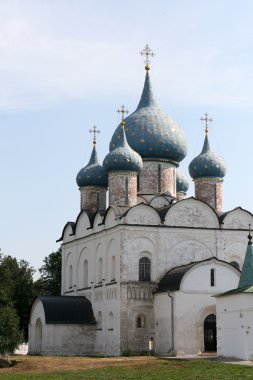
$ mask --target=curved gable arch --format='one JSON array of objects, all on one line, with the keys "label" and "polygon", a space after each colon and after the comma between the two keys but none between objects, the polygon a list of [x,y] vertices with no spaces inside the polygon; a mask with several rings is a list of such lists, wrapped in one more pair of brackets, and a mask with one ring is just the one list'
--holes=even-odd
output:
[{"label": "curved gable arch", "polygon": [[131,208],[127,213],[125,217],[125,222],[128,224],[134,224],[153,225],[160,225],[161,223],[160,217],[155,209],[151,206],[141,203]]},{"label": "curved gable arch", "polygon": [[115,207],[111,206],[107,209],[104,219],[104,223],[105,229],[111,228],[112,227],[118,224],[117,219],[116,213],[114,208]]},{"label": "curved gable arch", "polygon": [[165,207],[170,205],[171,199],[168,198],[168,197],[161,195],[154,197],[149,204],[151,206],[156,208],[160,208]]},{"label": "curved gable arch", "polygon": [[219,222],[218,215],[212,207],[205,203],[201,201],[194,198],[189,198],[180,201],[174,204],[169,210],[166,215],[165,220],[165,224],[169,226],[189,227],[202,228],[220,228]]},{"label": "curved gable arch", "polygon": [[103,219],[99,212],[97,212],[94,219],[93,228],[93,232],[98,232],[103,230],[104,228]]},{"label": "curved gable arch", "polygon": [[[240,270],[239,270],[229,263],[213,258],[213,259],[200,262],[196,265],[190,268],[185,274],[182,279],[180,286],[180,290],[187,291],[198,291],[200,284],[202,290],[211,292],[215,293],[219,293],[227,291],[236,288],[238,284],[240,277]],[[211,269],[215,271],[215,285],[213,286],[210,285],[210,273]]]},{"label": "curved gable arch", "polygon": [[240,207],[236,208],[236,209],[229,211],[226,215],[223,220],[223,228],[226,229],[246,229],[246,231],[249,227],[249,224],[253,225],[253,216],[249,211],[245,210]]},{"label": "curved gable arch", "polygon": [[57,242],[62,241],[65,243],[66,242],[72,241],[74,239],[75,229],[75,223],[73,222],[67,222],[63,229],[62,235],[60,239],[57,240]]},{"label": "curved gable arch", "polygon": [[85,211],[81,211],[81,212],[78,216],[76,222],[76,229],[75,234],[77,238],[89,235],[91,232],[90,226],[91,228],[90,220],[88,215]]}]

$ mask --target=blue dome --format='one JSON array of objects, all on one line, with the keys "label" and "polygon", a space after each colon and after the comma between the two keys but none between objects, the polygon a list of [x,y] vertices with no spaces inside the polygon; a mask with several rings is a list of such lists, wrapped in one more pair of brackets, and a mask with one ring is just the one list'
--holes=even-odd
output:
[{"label": "blue dome", "polygon": [[121,124],[119,131],[118,129],[117,147],[109,153],[108,153],[103,162],[103,166],[106,172],[117,171],[132,171],[139,172],[142,168],[142,159],[139,154],[134,151],[129,145],[127,141],[124,129]]},{"label": "blue dome", "polygon": [[193,179],[206,178],[223,178],[226,173],[226,168],[224,160],[210,149],[208,135],[206,135],[203,148],[201,153],[197,157],[193,159],[189,166],[189,173]]},{"label": "blue dome", "polygon": [[97,154],[96,150],[96,146],[94,145],[89,163],[88,164],[88,165],[81,169],[77,175],[76,180],[78,186],[81,187],[90,186],[94,186],[107,187],[108,185],[108,179],[106,173],[104,169],[98,162]]},{"label": "blue dome", "polygon": [[181,172],[182,171],[177,170],[176,177],[176,190],[177,192],[181,192],[186,193],[188,191],[189,187],[189,182],[187,176]]},{"label": "blue dome", "polygon": [[[186,139],[182,130],[172,118],[162,111],[159,108],[154,98],[149,77],[149,73],[147,71],[146,75],[144,87],[139,104],[135,112],[134,112],[125,119],[125,129],[127,140],[132,149],[139,153],[144,160],[158,160],[172,162],[177,165],[186,155],[187,151]],[[118,146],[118,135],[122,125],[119,125],[113,135],[110,144],[110,152]]]}]

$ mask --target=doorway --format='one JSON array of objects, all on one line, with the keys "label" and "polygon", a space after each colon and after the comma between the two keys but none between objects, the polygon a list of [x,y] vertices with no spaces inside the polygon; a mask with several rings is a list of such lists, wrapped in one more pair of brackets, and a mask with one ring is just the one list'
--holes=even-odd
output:
[{"label": "doorway", "polygon": [[215,314],[211,314],[207,316],[204,321],[204,348],[206,352],[213,352],[217,351],[217,339],[216,320],[216,316]]}]

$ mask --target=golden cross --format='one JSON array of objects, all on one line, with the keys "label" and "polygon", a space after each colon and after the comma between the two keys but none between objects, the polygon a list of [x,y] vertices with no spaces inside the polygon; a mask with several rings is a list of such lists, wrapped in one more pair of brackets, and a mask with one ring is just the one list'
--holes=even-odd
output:
[{"label": "golden cross", "polygon": [[148,44],[146,44],[144,48],[140,53],[141,56],[145,56],[145,62],[144,60],[145,65],[145,69],[148,71],[150,68],[150,61],[149,57],[153,57],[155,54],[150,48]]},{"label": "golden cross", "polygon": [[100,129],[99,131],[96,126],[92,126],[94,127],[88,131],[91,133],[93,133],[93,142],[94,146],[96,143],[96,137],[97,139],[96,134],[100,133]]},{"label": "golden cross", "polygon": [[120,109],[117,110],[117,112],[122,114],[121,119],[122,117],[122,121],[124,121],[124,115],[127,114],[128,114],[128,110],[126,109],[124,105],[122,105]]},{"label": "golden cross", "polygon": [[212,118],[208,118],[208,114],[207,113],[203,114],[205,115],[205,117],[201,117],[200,120],[205,122],[205,133],[208,134],[208,122],[212,122],[213,120]]}]

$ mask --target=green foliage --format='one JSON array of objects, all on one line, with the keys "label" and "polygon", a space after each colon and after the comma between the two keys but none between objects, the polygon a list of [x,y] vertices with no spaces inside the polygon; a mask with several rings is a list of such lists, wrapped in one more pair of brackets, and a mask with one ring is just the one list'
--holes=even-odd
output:
[{"label": "green foliage", "polygon": [[1,280],[0,299],[0,312],[4,307],[8,306],[15,309],[19,318],[19,329],[24,332],[25,339],[27,339],[27,328],[29,321],[30,308],[34,298],[33,287],[33,276],[34,270],[26,261],[22,260],[18,262],[17,259],[10,256],[6,256],[0,253],[0,276]]},{"label": "green foliage", "polygon": [[17,347],[24,339],[22,334],[19,329],[19,319],[17,315],[16,310],[12,307],[8,306],[0,307],[0,355],[5,355],[13,353]]},{"label": "green foliage", "polygon": [[39,270],[41,276],[34,284],[34,292],[37,296],[42,295],[52,295],[56,296],[61,294],[61,260],[62,262],[61,247],[57,252],[53,252],[43,260],[44,264]]}]

